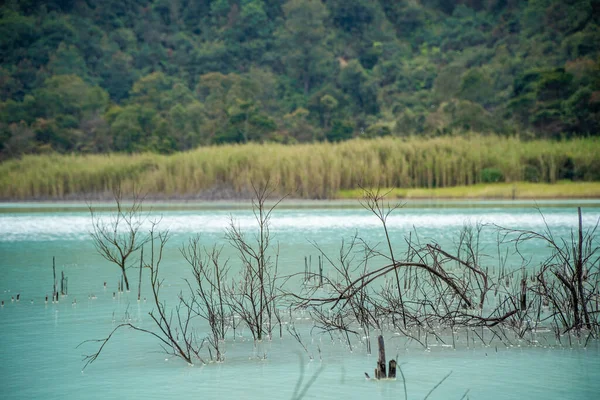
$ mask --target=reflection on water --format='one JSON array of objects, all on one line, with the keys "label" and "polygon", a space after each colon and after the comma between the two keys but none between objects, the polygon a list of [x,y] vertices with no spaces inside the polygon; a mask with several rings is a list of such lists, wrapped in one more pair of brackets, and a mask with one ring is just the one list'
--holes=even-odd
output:
[{"label": "reflection on water", "polygon": [[[0,298],[6,304],[0,309],[2,398],[86,399],[109,398],[189,398],[226,396],[236,398],[291,398],[303,364],[306,382],[321,365],[325,367],[305,398],[403,398],[402,381],[382,382],[365,381],[364,372],[372,374],[376,356],[367,355],[364,341],[354,338],[352,353],[342,337],[314,332],[308,314],[292,314],[284,319],[285,323],[293,322],[301,333],[307,351],[284,330],[282,337],[254,345],[248,331],[229,332],[224,363],[190,367],[161,353],[155,338],[123,329],[106,347],[102,356],[82,374],[81,356],[95,349],[94,343],[75,348],[82,340],[105,337],[126,315],[138,326],[151,329],[151,302],[137,302],[137,281],[132,292],[114,295],[119,277],[118,271],[98,256],[89,238],[91,223],[85,206],[20,206],[3,204],[0,209]],[[430,398],[459,398],[469,389],[469,398],[503,399],[521,398],[592,399],[600,390],[600,348],[596,342],[587,347],[507,347],[461,346],[455,350],[435,343],[428,350],[406,344],[406,340],[392,332],[385,332],[388,358],[397,356],[406,377],[409,398],[423,398],[436,383],[452,370],[452,374]],[[285,274],[304,271],[304,256],[318,256],[312,241],[319,243],[324,251],[334,255],[343,239],[356,233],[374,244],[383,239],[378,221],[362,209],[334,203],[325,206],[303,203],[286,205],[275,212],[272,222],[273,232],[280,249],[280,269]],[[415,230],[423,241],[435,241],[450,247],[458,230],[466,223],[497,224],[513,228],[544,230],[544,221],[531,203],[495,202],[411,203],[388,220],[393,239],[401,251],[404,236]],[[199,232],[205,244],[224,243],[224,231],[232,216],[242,229],[252,230],[255,218],[245,206],[236,203],[229,206],[153,205],[154,214],[162,214],[161,226],[174,234],[164,256],[165,299],[172,302],[185,286],[182,278],[190,276],[177,248],[191,235]],[[575,202],[541,203],[546,223],[558,237],[568,237],[577,224]],[[69,277],[69,295],[56,304],[44,303],[45,295],[52,292],[52,256],[57,258],[57,273],[63,272]],[[494,265],[496,232],[492,228],[482,236],[482,246],[489,255],[488,262]],[[584,226],[594,225],[600,216],[600,204],[591,202],[584,207]],[[548,250],[542,246],[528,248],[532,258]],[[150,293],[147,287],[142,286],[142,297]],[[225,248],[225,257],[234,253]],[[10,302],[19,293],[20,301]]]}]

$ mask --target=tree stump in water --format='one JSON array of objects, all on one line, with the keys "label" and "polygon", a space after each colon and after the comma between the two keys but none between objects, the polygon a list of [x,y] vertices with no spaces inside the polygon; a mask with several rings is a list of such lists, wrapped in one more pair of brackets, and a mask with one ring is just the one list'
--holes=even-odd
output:
[{"label": "tree stump in water", "polygon": [[[396,379],[396,370],[397,364],[395,360],[389,360],[389,375],[386,374],[386,364],[385,349],[384,340],[382,334],[378,338],[378,355],[379,353],[377,364],[375,370],[375,379],[382,379],[389,378]],[[365,372],[365,376],[369,379],[369,375]]]},{"label": "tree stump in water", "polygon": [[396,377],[396,361],[392,359],[392,360],[389,361],[389,365],[388,378],[393,379],[397,378]]}]

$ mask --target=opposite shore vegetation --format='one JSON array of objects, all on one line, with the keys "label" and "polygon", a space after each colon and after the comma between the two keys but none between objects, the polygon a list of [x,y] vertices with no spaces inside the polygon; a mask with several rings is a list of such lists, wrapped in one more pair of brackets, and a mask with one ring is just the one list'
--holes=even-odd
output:
[{"label": "opposite shore vegetation", "polygon": [[[210,146],[171,155],[143,154],[75,155],[33,155],[0,163],[0,200],[59,200],[109,196],[119,184],[126,192],[135,189],[157,198],[246,198],[252,183],[277,182],[280,194],[291,193],[293,197],[311,199],[328,199],[353,196],[362,187],[378,187],[399,188],[392,194],[401,197],[538,197],[599,197],[600,191],[596,182],[600,180],[600,138],[579,138],[561,141],[525,140],[515,137],[471,135],[428,138],[382,138],[370,140],[357,139],[339,143],[321,143],[293,145],[257,144]],[[558,191],[550,185],[533,185],[529,183],[553,183],[574,181]]]}]

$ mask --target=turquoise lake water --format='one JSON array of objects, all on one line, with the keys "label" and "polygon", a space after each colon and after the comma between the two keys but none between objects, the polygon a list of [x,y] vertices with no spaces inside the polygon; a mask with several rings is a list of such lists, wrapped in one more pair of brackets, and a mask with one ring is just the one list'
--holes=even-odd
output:
[{"label": "turquoise lake water", "polygon": [[[110,340],[99,359],[83,371],[82,355],[91,353],[98,347],[92,342],[76,348],[83,340],[103,338],[124,319],[146,329],[154,328],[148,313],[153,308],[151,302],[137,301],[137,270],[130,271],[131,293],[115,294],[120,272],[97,254],[90,237],[91,220],[85,204],[4,204],[0,204],[0,298],[5,304],[0,310],[0,398],[5,399],[218,398],[291,399],[298,381],[319,374],[303,398],[333,399],[404,398],[403,381],[367,381],[363,372],[373,373],[377,355],[368,355],[363,341],[354,337],[352,352],[342,337],[316,332],[307,313],[295,312],[286,318],[286,323],[293,323],[301,334],[308,352],[283,329],[283,336],[255,344],[247,330],[227,333],[225,362],[190,366],[180,359],[164,354],[154,338],[135,331],[121,330]],[[600,347],[597,342],[584,346],[459,346],[455,349],[433,344],[427,349],[406,344],[406,339],[392,332],[384,332],[388,358],[397,357],[406,378],[408,399],[422,399],[448,372],[452,374],[431,394],[430,399],[460,399],[467,390],[470,399],[600,399]],[[464,224],[496,224],[512,228],[544,231],[546,223],[556,237],[568,238],[577,225],[577,206],[582,206],[584,227],[592,227],[600,217],[600,201],[571,201],[567,202],[410,202],[389,217],[388,227],[399,252],[403,251],[404,238],[412,231],[424,243],[437,243],[450,249]],[[335,256],[342,242],[355,234],[374,245],[385,238],[378,220],[353,202],[284,202],[272,215],[273,243],[278,243],[280,274],[302,273],[307,255],[317,264],[316,242],[325,253]],[[178,250],[191,235],[200,234],[204,245],[224,244],[223,256],[231,258],[232,269],[236,267],[235,254],[223,238],[231,217],[251,238],[255,229],[254,216],[246,203],[147,204],[153,215],[162,216],[161,227],[172,232],[161,271],[164,280],[163,298],[172,303],[186,286],[183,278],[192,276]],[[52,293],[52,256],[56,257],[57,274],[64,272],[68,278],[69,292],[58,304],[45,303],[44,298]],[[491,269],[497,265],[496,231],[490,226],[482,231],[481,248]],[[547,255],[548,249],[539,243],[524,248],[530,269]],[[522,260],[512,254],[509,265],[520,269]],[[104,216],[109,216],[110,204],[97,204]],[[142,297],[149,296],[149,287],[142,285]],[[334,273],[325,265],[324,274]],[[19,294],[21,301],[10,301]],[[207,330],[200,322],[199,331]]]}]

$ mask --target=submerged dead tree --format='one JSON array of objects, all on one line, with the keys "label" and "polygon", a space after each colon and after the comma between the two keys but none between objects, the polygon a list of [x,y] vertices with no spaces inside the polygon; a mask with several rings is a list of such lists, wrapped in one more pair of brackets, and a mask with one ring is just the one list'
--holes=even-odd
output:
[{"label": "submerged dead tree", "polygon": [[[230,278],[228,261],[221,261],[222,247],[203,248],[199,235],[194,237],[179,250],[192,269],[194,280],[186,280],[188,290],[180,292],[174,306],[168,307],[165,299],[161,297],[162,280],[160,272],[164,249],[169,239],[168,231],[158,231],[159,221],[151,221],[145,216],[141,216],[141,202],[134,201],[134,205],[126,214],[123,210],[120,196],[115,196],[118,210],[117,215],[110,223],[105,223],[91,210],[94,223],[94,237],[98,251],[106,258],[124,267],[128,258],[140,251],[140,278],[142,268],[149,268],[149,278],[154,308],[149,314],[154,324],[152,329],[141,328],[132,323],[123,323],[114,328],[106,338],[84,341],[101,343],[97,351],[84,357],[85,367],[97,359],[106,344],[120,328],[129,328],[149,334],[157,338],[166,353],[179,357],[192,364],[197,360],[205,364],[201,351],[208,351],[211,361],[223,361],[225,353],[223,346],[226,333],[230,327],[235,328],[234,318],[239,317],[250,330],[255,341],[271,336],[275,324],[282,325],[277,304],[281,288],[278,279],[278,249],[271,244],[270,221],[273,211],[282,199],[278,200],[268,207],[266,203],[273,191],[270,185],[254,188],[253,212],[256,219],[258,230],[253,241],[247,239],[246,234],[232,221],[227,233],[228,242],[238,254],[240,262],[240,272],[236,279]],[[197,321],[207,321],[211,333],[207,336],[199,335]],[[147,234],[141,231],[142,220],[151,224]],[[126,228],[121,231],[122,223]]]},{"label": "submerged dead tree", "polygon": [[541,264],[539,269],[527,290],[537,296],[543,305],[552,306],[553,312],[549,318],[556,327],[561,326],[560,331],[557,327],[557,334],[572,332],[578,333],[585,330],[595,337],[600,333],[600,327],[598,303],[599,295],[600,254],[598,254],[599,240],[596,234],[598,222],[586,231],[583,227],[581,207],[578,207],[578,230],[572,234],[569,240],[555,238],[548,224],[544,221],[546,227],[545,231],[540,233],[531,231],[502,228],[507,242],[514,244],[517,253],[521,254],[520,247],[529,242],[539,242],[545,245],[551,253]]},{"label": "submerged dead tree", "polygon": [[148,242],[150,249],[150,260],[143,264],[150,272],[149,278],[152,294],[152,298],[155,308],[149,314],[154,323],[154,329],[145,329],[130,323],[123,323],[116,326],[106,338],[84,341],[80,345],[91,342],[100,343],[100,347],[94,353],[84,356],[83,360],[85,361],[84,369],[98,358],[106,345],[116,332],[122,328],[128,328],[151,335],[157,339],[165,353],[181,358],[191,365],[196,360],[205,363],[200,354],[204,344],[204,340],[198,336],[196,331],[192,324],[193,310],[187,306],[180,296],[178,304],[172,309],[168,308],[165,300],[161,299],[160,292],[163,282],[159,273],[163,257],[164,248],[169,238],[169,231],[157,231],[158,221],[152,221]]},{"label": "submerged dead tree", "polygon": [[116,211],[107,218],[102,216],[90,205],[89,206],[92,222],[91,238],[98,253],[106,260],[118,266],[121,271],[125,288],[128,292],[130,287],[126,269],[130,266],[132,256],[141,249],[144,244],[149,240],[148,236],[141,231],[142,225],[147,218],[142,209],[142,203],[143,199],[138,193],[134,193],[131,204],[125,204],[121,188],[117,187],[113,193],[116,206]]},{"label": "submerged dead tree", "polygon": [[[443,343],[450,339],[455,346],[456,329],[462,329],[471,340],[478,340],[487,345],[494,339],[506,344],[516,339],[536,342],[534,335],[540,330],[554,329],[557,338],[568,333],[587,333],[588,338],[597,337],[600,332],[599,287],[599,273],[598,238],[595,234],[598,224],[584,232],[580,209],[578,213],[578,228],[569,241],[556,239],[547,225],[544,233],[493,227],[499,234],[498,253],[501,259],[501,248],[511,245],[516,255],[522,254],[521,246],[530,241],[542,241],[550,250],[550,254],[532,274],[530,266],[526,271],[527,260],[523,257],[519,266],[511,269],[501,262],[497,272],[481,263],[486,259],[479,246],[479,238],[484,226],[466,227],[460,232],[454,248],[443,248],[435,242],[421,243],[416,233],[405,238],[406,251],[402,259],[394,255],[393,244],[386,226],[390,208],[383,212],[380,194],[367,191],[363,206],[377,217],[384,227],[384,251],[362,240],[354,238],[341,254],[347,254],[338,260],[322,252],[323,256],[338,272],[337,280],[327,279],[323,287],[331,294],[324,298],[316,288],[305,285],[305,293],[292,295],[296,307],[311,308],[315,326],[325,332],[338,331],[343,335],[358,334],[355,327],[360,327],[367,333],[369,328],[394,330],[426,347],[430,339]],[[367,263],[374,266],[367,269]]]},{"label": "submerged dead tree", "polygon": [[202,247],[199,235],[190,239],[187,245],[180,249],[181,253],[192,269],[194,277],[194,282],[186,281],[189,289],[189,296],[185,299],[182,293],[179,300],[196,316],[203,319],[208,323],[211,332],[207,339],[209,346],[210,356],[213,360],[212,349],[215,353],[215,361],[224,361],[224,352],[221,345],[225,339],[225,335],[229,327],[229,322],[232,317],[225,287],[228,274],[227,260],[223,264],[220,259],[222,247],[213,246],[209,249]]},{"label": "submerged dead tree", "polygon": [[[557,340],[586,337],[585,342],[600,335],[600,261],[597,225],[584,231],[581,210],[578,211],[578,227],[569,240],[555,238],[547,224],[544,233],[480,225],[464,227],[452,246],[442,246],[433,240],[422,241],[416,231],[409,234],[398,244],[388,229],[388,218],[397,207],[383,206],[384,196],[368,192],[364,205],[382,224],[384,242],[374,245],[360,238],[358,233],[341,245],[338,254],[329,255],[314,243],[329,273],[324,276],[319,268],[318,278],[305,267],[305,272],[278,277],[278,247],[273,244],[270,228],[272,213],[282,199],[266,204],[274,190],[266,187],[254,187],[253,213],[257,227],[251,237],[232,220],[226,232],[227,244],[236,252],[238,264],[220,258],[223,247],[203,247],[198,235],[181,248],[181,253],[191,268],[194,278],[187,281],[187,286],[169,306],[162,296],[160,271],[164,249],[170,234],[158,231],[158,221],[149,221],[151,228],[147,233],[141,231],[140,225],[126,223],[126,232],[139,238],[139,242],[125,236],[118,236],[122,243],[146,243],[142,267],[148,269],[154,309],[149,313],[154,324],[151,329],[139,327],[132,323],[119,324],[106,338],[93,341],[101,344],[96,352],[85,357],[86,366],[95,360],[116,331],[125,327],[150,334],[158,339],[164,351],[190,363],[206,361],[204,355],[207,350],[211,361],[224,361],[226,333],[241,324],[248,328],[255,342],[271,336],[276,325],[282,335],[281,309],[287,306],[291,316],[292,308],[308,310],[316,328],[330,335],[336,333],[352,349],[352,338],[357,338],[371,354],[370,333],[390,331],[428,348],[431,341],[456,346],[459,334],[468,345],[477,341],[489,346],[494,340],[506,345],[523,342],[534,344],[547,339],[540,336],[540,332],[554,332]],[[493,229],[497,237],[498,266],[489,267],[479,242],[483,229]],[[523,254],[522,245],[537,240],[550,250],[547,258],[534,267]],[[381,336],[377,377],[391,377],[394,366],[402,374],[401,366],[390,362],[387,372]],[[304,285],[301,294],[286,290],[283,283],[299,279]],[[108,243],[97,247],[100,252],[114,244],[114,236],[99,228],[104,234],[95,237]],[[289,324],[287,331],[310,353],[294,325]],[[112,226],[117,233],[121,218],[109,226],[95,220],[98,227]],[[141,247],[134,246],[125,259],[135,256]],[[509,248],[513,253],[512,262],[518,262],[512,269],[508,263]],[[199,334],[198,327],[207,325],[211,332]],[[230,268],[238,270],[236,275],[229,274]],[[130,221],[140,221],[134,214]]]},{"label": "submerged dead tree", "polygon": [[271,205],[266,204],[276,190],[268,182],[262,186],[251,185],[255,196],[252,202],[253,213],[257,226],[257,231],[254,236],[254,240],[250,240],[232,218],[226,232],[226,238],[231,246],[236,250],[241,264],[239,279],[232,281],[227,290],[231,308],[233,313],[241,317],[250,330],[255,340],[262,340],[265,334],[271,339],[275,321],[280,319],[277,309],[277,300],[281,295],[278,291],[278,248],[273,246],[270,225],[272,214],[283,198],[279,198]]},{"label": "submerged dead tree", "polygon": [[[385,239],[389,253],[385,256],[388,257],[392,264],[396,264],[396,259],[394,255],[393,247],[387,225],[387,220],[390,214],[401,206],[399,203],[392,206],[388,203],[385,202],[385,198],[388,193],[380,193],[379,188],[375,191],[365,190],[365,195],[361,205],[378,218],[381,223],[385,235]],[[406,318],[401,284],[400,283],[400,274],[398,270],[394,268],[394,275],[396,282],[396,286],[398,297],[399,312],[401,313],[404,327],[406,328]]]}]

